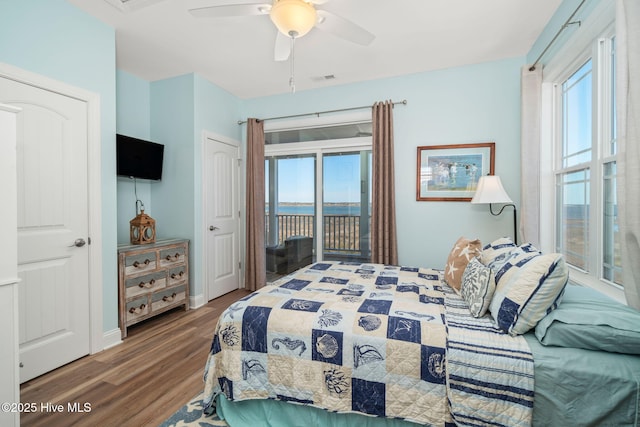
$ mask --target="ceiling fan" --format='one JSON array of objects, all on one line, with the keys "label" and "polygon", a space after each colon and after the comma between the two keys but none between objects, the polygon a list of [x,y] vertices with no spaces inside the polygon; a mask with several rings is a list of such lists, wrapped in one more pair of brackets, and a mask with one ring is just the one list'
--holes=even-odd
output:
[{"label": "ceiling fan", "polygon": [[315,5],[322,5],[329,0],[273,0],[273,3],[252,3],[224,4],[188,9],[194,17],[215,18],[221,18],[256,15],[269,15],[272,21],[278,29],[275,45],[274,57],[275,61],[284,61],[288,59],[291,53],[294,40],[303,36],[315,27],[333,34],[348,41],[365,46],[369,45],[376,37],[368,31],[346,19],[323,9],[318,9]]}]

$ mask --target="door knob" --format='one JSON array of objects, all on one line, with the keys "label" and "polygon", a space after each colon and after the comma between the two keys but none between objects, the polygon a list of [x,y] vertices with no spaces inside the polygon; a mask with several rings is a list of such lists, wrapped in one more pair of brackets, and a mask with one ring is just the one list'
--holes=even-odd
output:
[{"label": "door knob", "polygon": [[209,230],[212,231],[217,230],[220,228],[213,226],[209,226]]},{"label": "door knob", "polygon": [[79,238],[75,240],[73,244],[68,247],[81,247],[85,245],[86,243],[85,239]]}]

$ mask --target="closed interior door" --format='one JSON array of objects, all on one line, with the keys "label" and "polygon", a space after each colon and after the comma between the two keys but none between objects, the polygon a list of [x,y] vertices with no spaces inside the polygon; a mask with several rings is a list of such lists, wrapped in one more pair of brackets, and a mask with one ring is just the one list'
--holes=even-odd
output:
[{"label": "closed interior door", "polygon": [[203,173],[205,178],[205,211],[206,277],[207,295],[210,300],[239,288],[239,217],[238,188],[238,147],[209,138],[205,141]]},{"label": "closed interior door", "polygon": [[87,102],[5,78],[0,78],[0,102],[22,108],[17,118],[18,219],[18,241],[19,311],[20,377],[21,383],[90,353],[89,281],[88,224],[89,220],[87,170]]}]

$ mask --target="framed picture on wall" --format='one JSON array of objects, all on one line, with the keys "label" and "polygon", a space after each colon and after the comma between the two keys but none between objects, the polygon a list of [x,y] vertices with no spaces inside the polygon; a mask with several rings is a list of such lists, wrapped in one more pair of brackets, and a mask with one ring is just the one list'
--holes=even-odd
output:
[{"label": "framed picture on wall", "polygon": [[417,147],[417,162],[416,201],[470,201],[474,195],[480,175],[494,175],[495,147],[495,142],[486,142],[482,143],[423,146]]}]

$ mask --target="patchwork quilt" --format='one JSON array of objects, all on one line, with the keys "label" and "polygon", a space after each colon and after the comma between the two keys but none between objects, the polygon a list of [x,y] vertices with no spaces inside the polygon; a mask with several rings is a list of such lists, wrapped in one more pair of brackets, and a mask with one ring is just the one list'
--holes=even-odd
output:
[{"label": "patchwork quilt", "polygon": [[[354,412],[372,416],[396,418],[436,426],[461,425],[475,425],[486,420],[500,420],[495,425],[530,425],[533,399],[533,360],[524,339],[507,335],[494,328],[490,318],[473,319],[461,298],[441,281],[442,272],[434,269],[338,262],[323,262],[314,264],[261,289],[231,305],[219,318],[205,370],[204,407],[211,407],[217,395],[223,393],[229,400],[274,399],[309,405],[337,412]],[[466,343],[467,334],[473,338]]]}]

